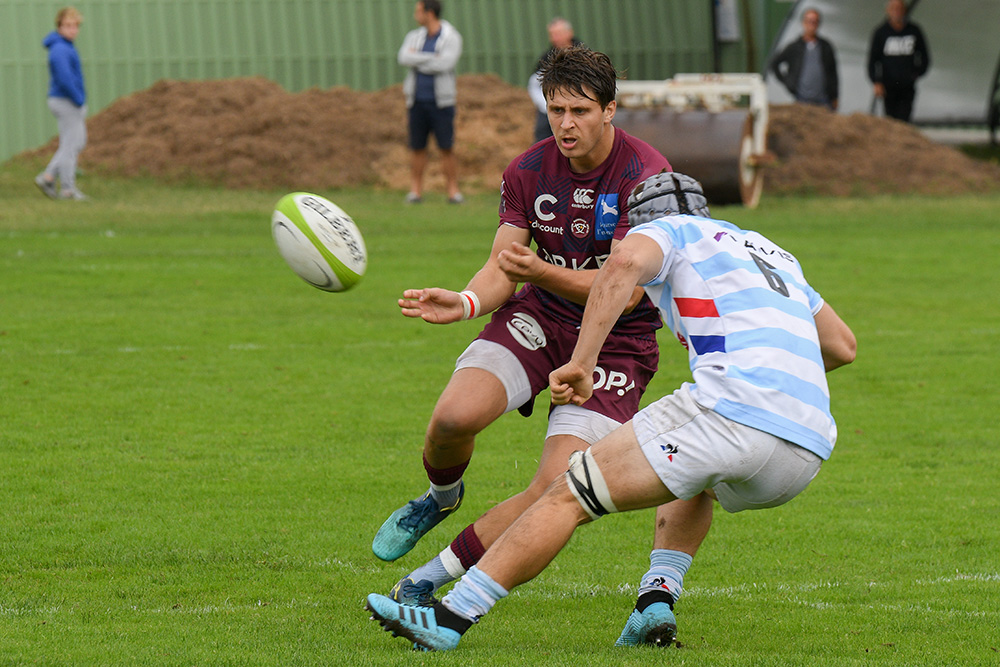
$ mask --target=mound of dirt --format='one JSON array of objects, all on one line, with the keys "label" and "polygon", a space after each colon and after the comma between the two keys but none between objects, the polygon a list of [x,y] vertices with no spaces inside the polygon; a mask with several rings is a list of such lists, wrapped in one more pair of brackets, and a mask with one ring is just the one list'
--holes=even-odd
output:
[{"label": "mound of dirt", "polygon": [[[374,92],[361,92],[341,87],[289,93],[278,84],[260,77],[207,81],[162,80],[147,89],[121,98],[88,120],[88,143],[79,160],[85,169],[128,176],[146,175],[172,182],[192,179],[234,188],[262,188],[318,190],[367,185],[405,189],[409,182],[409,153],[407,149],[405,109],[401,85]],[[456,150],[463,189],[469,192],[498,190],[501,172],[532,140],[534,108],[525,92],[491,75],[466,75],[459,78],[461,103],[456,119]],[[444,190],[444,181],[435,162],[433,142],[425,181],[429,189]],[[50,155],[57,148],[55,140],[27,156]]]},{"label": "mound of dirt", "polygon": [[805,105],[772,105],[769,114],[768,147],[779,159],[765,174],[765,193],[798,193],[836,195],[900,193],[954,194],[1000,190],[1000,166],[970,158],[957,149],[932,142],[912,125],[891,119],[857,113],[841,115],[820,107]]},{"label": "mound of dirt", "polygon": [[[173,182],[191,179],[229,187],[319,190],[368,185],[404,190],[409,182],[409,156],[406,146],[405,109],[400,85],[373,92],[361,92],[341,87],[292,93],[263,77],[208,81],[164,81],[120,99],[88,120],[89,143],[80,158],[83,168],[128,176],[147,175]],[[814,106],[772,106],[768,142],[777,159],[765,176],[765,193],[866,194],[888,192],[960,193],[1000,189],[1000,167],[976,161],[951,148],[932,143],[910,125],[860,114],[838,115]],[[502,170],[532,142],[534,108],[525,91],[491,75],[463,75],[458,78],[459,101],[456,119],[456,150],[462,189],[469,193],[498,190]],[[428,189],[442,191],[444,186],[432,141],[426,180]],[[56,139],[27,156],[52,155]]]},{"label": "mound of dirt", "polygon": [[[239,78],[214,81],[161,81],[146,89],[122,98],[88,120],[88,144],[80,158],[82,167],[125,175],[148,175],[170,181],[194,179],[234,188],[322,189],[369,185],[405,188],[408,183],[409,156],[406,147],[406,122],[401,85],[374,92],[360,92],[341,87],[292,93],[264,78]],[[493,76],[464,77],[461,81],[461,94],[465,102],[459,111],[456,130],[460,173],[468,190],[499,188],[499,176],[506,164],[530,143],[532,107],[526,95]],[[428,170],[428,187],[444,187],[433,165]],[[41,151],[55,150],[54,142]]]}]

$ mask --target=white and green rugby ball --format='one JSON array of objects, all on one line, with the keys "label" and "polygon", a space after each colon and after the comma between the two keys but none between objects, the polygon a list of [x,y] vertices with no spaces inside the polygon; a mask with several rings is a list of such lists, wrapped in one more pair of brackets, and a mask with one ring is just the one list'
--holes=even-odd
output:
[{"label": "white and green rugby ball", "polygon": [[361,279],[367,267],[367,253],[363,238],[356,224],[348,214],[327,199],[310,193],[298,192],[285,195],[277,204],[271,219],[272,235],[280,253],[292,270],[306,282],[324,291],[337,292],[349,289]]}]

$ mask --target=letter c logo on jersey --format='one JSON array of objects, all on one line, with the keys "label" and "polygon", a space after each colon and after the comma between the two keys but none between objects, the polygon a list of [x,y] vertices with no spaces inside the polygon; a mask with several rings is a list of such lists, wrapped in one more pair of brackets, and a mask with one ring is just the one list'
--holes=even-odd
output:
[{"label": "letter c logo on jersey", "polygon": [[[558,201],[556,197],[550,194],[544,194],[537,197],[534,204],[534,212],[539,221],[552,221],[556,216],[551,211],[553,205]],[[549,206],[542,208],[546,203]]]},{"label": "letter c logo on jersey", "polygon": [[533,351],[543,347],[548,343],[543,330],[539,323],[531,316],[522,312],[516,312],[507,324],[507,328],[515,341],[525,348]]}]

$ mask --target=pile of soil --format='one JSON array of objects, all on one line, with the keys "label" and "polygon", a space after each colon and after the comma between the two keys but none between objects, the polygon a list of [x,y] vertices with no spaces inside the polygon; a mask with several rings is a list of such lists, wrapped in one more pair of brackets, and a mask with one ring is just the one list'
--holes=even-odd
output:
[{"label": "pile of soil", "polygon": [[[228,187],[320,190],[369,185],[405,190],[409,179],[405,109],[400,85],[369,93],[340,87],[291,93],[263,77],[208,81],[164,80],[119,100],[88,120],[89,142],[80,159],[85,169],[125,175],[148,175],[168,181],[198,180]],[[840,115],[813,106],[785,105],[771,107],[768,146],[777,158],[765,176],[765,193],[862,194],[889,192],[961,193],[1000,189],[1000,167],[972,160],[954,149],[931,142],[909,124],[860,114]],[[532,142],[534,108],[525,91],[491,75],[459,76],[455,143],[462,189],[469,193],[498,190],[502,169]],[[429,190],[444,190],[432,140],[426,182]],[[52,155],[56,139],[28,156]]]},{"label": "pile of soil", "polygon": [[766,170],[764,192],[836,195],[859,195],[885,193],[921,193],[937,195],[1000,191],[1000,166],[970,158],[959,150],[931,141],[912,125],[895,120],[858,113],[841,115],[820,107],[805,105],[771,105],[769,112],[768,148],[777,158],[777,162]]},{"label": "pile of soil", "polygon": [[[84,169],[129,176],[146,175],[172,182],[195,180],[235,188],[268,188],[296,190],[320,190],[369,185],[405,190],[409,183],[409,153],[406,142],[406,113],[401,84],[376,92],[361,92],[342,87],[289,93],[278,84],[263,78],[239,78],[213,81],[162,80],[147,89],[121,98],[88,120],[88,143],[79,160]],[[462,188],[469,192],[498,190],[502,170],[532,142],[534,108],[525,92],[492,75],[459,76],[460,105],[456,117],[456,152]],[[431,160],[425,177],[426,187],[443,191],[444,185],[431,139]],[[28,156],[49,155],[56,149],[56,139]]]}]

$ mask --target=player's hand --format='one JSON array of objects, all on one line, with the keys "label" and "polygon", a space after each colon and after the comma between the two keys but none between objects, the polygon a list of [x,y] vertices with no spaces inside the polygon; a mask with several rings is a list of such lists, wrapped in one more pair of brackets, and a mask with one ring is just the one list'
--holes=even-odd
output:
[{"label": "player's hand", "polygon": [[581,405],[593,395],[593,370],[584,368],[575,362],[571,361],[553,371],[549,375],[551,397],[554,404],[563,405],[570,403]]},{"label": "player's hand", "polygon": [[420,318],[429,323],[442,324],[451,323],[461,320],[463,316],[462,296],[456,292],[439,288],[430,288],[426,289],[412,289],[404,291],[403,297],[397,301],[403,315],[407,317]]},{"label": "player's hand", "polygon": [[518,242],[513,242],[509,248],[500,251],[498,255],[498,265],[512,283],[535,283],[547,268],[547,264],[534,252],[528,247]]}]

